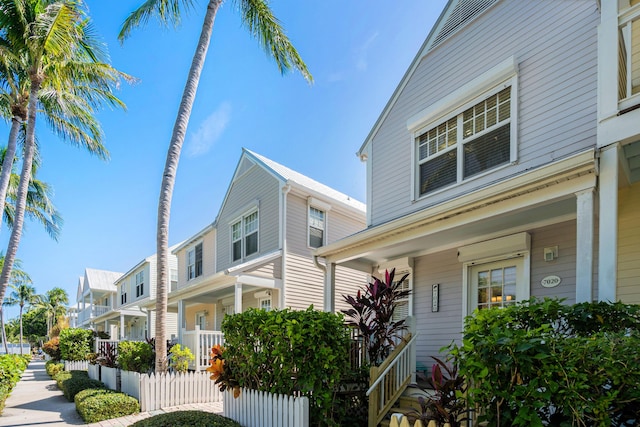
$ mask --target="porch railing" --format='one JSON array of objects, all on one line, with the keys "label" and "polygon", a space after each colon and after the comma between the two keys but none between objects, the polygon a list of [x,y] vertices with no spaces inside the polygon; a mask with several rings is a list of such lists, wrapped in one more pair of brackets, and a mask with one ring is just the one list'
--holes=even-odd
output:
[{"label": "porch railing", "polygon": [[103,355],[106,350],[107,344],[110,344],[115,350],[117,355],[118,340],[113,340],[96,338],[95,343],[95,352],[99,355]]},{"label": "porch railing", "polygon": [[79,311],[78,316],[78,323],[86,322],[88,320],[102,315],[112,310],[111,306],[94,305],[86,308],[83,310]]},{"label": "porch railing", "polygon": [[196,326],[195,330],[188,331],[183,329],[182,336],[182,345],[189,348],[195,357],[194,362],[190,363],[189,368],[198,371],[206,369],[209,365],[211,348],[217,344],[224,345],[224,334],[220,331],[203,331],[199,329],[199,326]]},{"label": "porch railing", "polygon": [[379,367],[371,367],[370,374],[370,387],[366,393],[369,398],[369,427],[376,427],[411,382],[412,377],[415,365],[413,359],[416,335],[408,334],[402,341]]}]

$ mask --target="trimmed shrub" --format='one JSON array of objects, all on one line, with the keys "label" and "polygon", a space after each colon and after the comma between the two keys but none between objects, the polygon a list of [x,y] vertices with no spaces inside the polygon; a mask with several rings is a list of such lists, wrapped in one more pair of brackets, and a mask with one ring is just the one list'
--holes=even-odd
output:
[{"label": "trimmed shrub", "polygon": [[217,414],[200,411],[179,411],[175,412],[161,414],[135,422],[131,427],[241,427],[241,425],[235,421]]},{"label": "trimmed shrub", "polygon": [[104,384],[102,382],[95,380],[89,378],[87,371],[63,371],[56,375],[55,379],[59,388],[63,391],[64,396],[70,401],[74,401],[75,395],[80,391],[88,389],[105,388]]},{"label": "trimmed shrub", "polygon": [[493,426],[531,426],[554,425],[622,426],[637,425],[640,420],[640,306],[605,303],[583,303],[569,306],[556,299],[532,300],[500,309],[479,310],[466,319],[462,346],[450,345],[451,352],[460,363],[460,373],[472,382],[469,391],[470,404],[484,409],[479,419]]},{"label": "trimmed shrub", "polygon": [[55,336],[48,341],[44,343],[42,348],[45,353],[50,356],[51,360],[57,361],[61,360],[61,356],[59,342],[59,337]]},{"label": "trimmed shrub", "polygon": [[87,355],[91,353],[94,341],[93,332],[90,330],[78,328],[68,328],[70,329],[65,329],[60,332],[59,340],[60,356],[62,360],[71,361],[75,361],[86,360]]},{"label": "trimmed shrub", "polygon": [[[233,380],[241,387],[274,393],[303,395],[309,397],[310,425],[334,425],[332,408],[336,391],[344,374],[349,367],[348,355],[349,343],[349,336],[343,322],[343,315],[318,311],[311,308],[303,311],[294,311],[289,309],[268,311],[255,309],[224,317],[222,328],[225,337],[226,347],[223,353],[224,365],[230,369]],[[221,383],[226,386],[223,375]]]},{"label": "trimmed shrub", "polygon": [[71,371],[67,371],[61,370],[52,377],[56,382],[57,385],[60,390],[63,390],[63,385],[66,380],[70,379],[72,375]]},{"label": "trimmed shrub", "polygon": [[93,423],[109,419],[138,413],[140,410],[139,402],[134,398],[125,394],[106,389],[86,389],[78,392],[75,396],[76,409],[82,418],[87,423]]},{"label": "trimmed shrub", "polygon": [[121,369],[141,373],[147,373],[153,369],[155,355],[152,345],[146,342],[123,341],[118,343],[117,362]]},{"label": "trimmed shrub", "polygon": [[45,369],[48,375],[53,378],[54,377],[60,372],[64,370],[64,363],[59,362],[54,360],[50,360],[45,363]]},{"label": "trimmed shrub", "polygon": [[0,355],[0,413],[3,411],[6,399],[14,387],[21,377],[28,364],[28,359],[22,356],[16,355]]}]

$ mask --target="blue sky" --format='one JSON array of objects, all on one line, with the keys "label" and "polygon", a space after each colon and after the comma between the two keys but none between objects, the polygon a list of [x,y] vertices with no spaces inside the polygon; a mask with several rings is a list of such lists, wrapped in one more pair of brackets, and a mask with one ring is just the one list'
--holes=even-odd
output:
[{"label": "blue sky", "polygon": [[[308,85],[298,72],[281,76],[275,65],[242,26],[232,2],[225,2],[219,11],[181,157],[173,200],[170,228],[170,245],[184,240],[214,220],[244,146],[364,202],[366,189],[365,166],[355,155],[445,5],[447,0],[354,1],[327,0],[322,2],[273,0],[270,5],[313,75],[316,83]],[[38,131],[43,162],[38,177],[55,187],[54,201],[65,221],[59,241],[52,241],[37,223],[27,223],[18,255],[40,294],[55,286],[66,289],[74,305],[78,280],[86,267],[124,272],[155,251],[156,212],[161,176],[177,108],[200,29],[206,1],[200,0],[175,31],[152,22],[136,32],[121,46],[116,37],[123,19],[143,0],[86,0],[98,34],[108,46],[113,66],[139,79],[137,85],[123,85],[117,94],[127,105],[127,112],[106,110],[99,114],[111,158],[107,163],[53,137],[41,121]],[[9,233],[5,226],[0,232],[0,250],[5,251]],[[18,310],[8,310],[7,318],[15,317]],[[8,136],[8,127],[0,125],[0,132]]]}]

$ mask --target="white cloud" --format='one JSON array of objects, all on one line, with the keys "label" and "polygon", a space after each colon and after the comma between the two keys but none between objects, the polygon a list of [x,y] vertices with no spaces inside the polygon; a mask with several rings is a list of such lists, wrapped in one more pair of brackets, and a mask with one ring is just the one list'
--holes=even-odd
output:
[{"label": "white cloud", "polygon": [[368,66],[367,58],[368,52],[370,48],[377,38],[380,33],[376,32],[369,37],[359,49],[357,56],[356,68],[360,71],[365,71]]},{"label": "white cloud", "polygon": [[220,137],[229,123],[231,114],[231,106],[228,102],[224,102],[203,121],[195,132],[191,136],[188,142],[187,155],[191,157],[195,157],[207,153],[213,145]]}]

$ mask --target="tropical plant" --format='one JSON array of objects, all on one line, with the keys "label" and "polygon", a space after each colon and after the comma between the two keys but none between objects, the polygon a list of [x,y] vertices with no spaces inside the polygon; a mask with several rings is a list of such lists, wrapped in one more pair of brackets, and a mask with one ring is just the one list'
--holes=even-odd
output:
[{"label": "tropical plant", "polygon": [[[19,90],[23,109],[26,105],[27,119],[20,177],[16,193],[15,217],[0,278],[0,302],[4,297],[21,237],[34,158],[36,150],[35,131],[39,106],[54,132],[68,141],[86,148],[91,152],[106,159],[107,153],[101,142],[102,131],[94,115],[98,107],[105,103],[122,107],[122,102],[112,94],[112,89],[125,75],[110,67],[105,60],[106,56],[95,39],[82,0],[0,0],[0,43],[4,48],[5,73],[11,75],[10,79]],[[13,155],[9,150],[7,164],[3,167],[2,174],[10,174]],[[16,144],[11,134],[8,145]]]},{"label": "tropical plant", "polygon": [[35,289],[31,284],[31,280],[24,280],[19,282],[10,284],[12,291],[9,297],[3,303],[8,306],[13,306],[17,305],[19,308],[19,319],[20,329],[19,333],[20,355],[22,355],[23,335],[23,313],[25,306],[29,306],[37,304],[39,300],[39,296],[36,293]]},{"label": "tropical plant", "polygon": [[[117,345],[107,342],[100,349],[100,351],[96,358],[96,362],[102,366],[113,368],[117,367],[118,355],[117,349]],[[91,360],[93,357],[93,352],[88,356]]]},{"label": "tropical plant", "polygon": [[[31,280],[28,274],[22,269],[22,264],[20,259],[16,259],[14,263],[15,268],[12,270],[11,277],[11,282],[16,283],[25,280]],[[7,343],[8,343],[4,319],[4,312],[3,308],[6,304],[4,302],[0,304],[0,323],[1,329],[2,339],[5,349],[5,354],[9,354]],[[0,270],[4,264],[4,255],[0,253]]]},{"label": "tropical plant", "polygon": [[[165,372],[167,368],[165,353],[167,298],[169,275],[169,227],[171,202],[180,155],[199,81],[211,38],[215,17],[224,0],[208,0],[205,17],[176,118],[167,154],[160,191],[157,224],[157,261],[156,320],[155,336],[159,339],[156,355],[156,371]],[[237,0],[242,22],[265,50],[274,60],[281,74],[293,68],[299,70],[307,81],[312,82],[312,77],[297,51],[288,38],[279,22],[272,12],[266,0]],[[146,23],[151,17],[156,17],[163,23],[178,23],[181,16],[181,9],[188,10],[193,6],[195,0],[145,0],[141,6],[130,14],[123,24],[119,37],[122,42],[134,28]]]},{"label": "tropical plant", "polygon": [[42,348],[45,353],[50,356],[52,360],[56,361],[61,360],[61,355],[59,343],[59,337],[55,337],[44,343]]},{"label": "tropical plant", "polygon": [[69,304],[69,298],[67,293],[63,288],[55,287],[45,292],[45,296],[41,296],[40,300],[36,306],[37,308],[42,310],[45,313],[47,321],[47,335],[51,337],[51,331],[61,317],[65,316],[67,309],[65,304]]},{"label": "tropical plant", "polygon": [[403,331],[407,329],[404,319],[393,321],[396,306],[399,301],[409,296],[410,290],[402,289],[403,283],[407,278],[407,273],[399,280],[395,280],[395,268],[390,271],[385,271],[385,280],[383,281],[375,277],[373,282],[370,282],[366,288],[358,290],[356,296],[342,296],[352,308],[341,311],[348,317],[346,324],[359,329],[364,339],[370,363],[376,366],[388,357],[400,338]]},{"label": "tropical plant", "polygon": [[177,372],[187,372],[188,370],[189,363],[195,360],[195,356],[192,354],[191,350],[187,347],[183,348],[180,344],[176,344],[170,349],[169,364],[171,369]]},{"label": "tropical plant", "polygon": [[153,369],[154,355],[153,347],[148,342],[124,341],[118,342],[118,350],[117,363],[121,369],[141,373],[147,373]]}]

